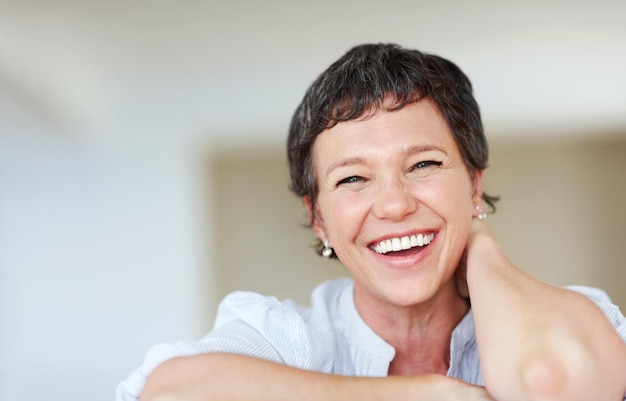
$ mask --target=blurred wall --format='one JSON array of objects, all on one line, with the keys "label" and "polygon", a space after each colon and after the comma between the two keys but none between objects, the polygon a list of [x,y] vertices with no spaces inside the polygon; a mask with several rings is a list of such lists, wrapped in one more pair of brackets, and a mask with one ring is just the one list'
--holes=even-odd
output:
[{"label": "blurred wall", "polygon": [[623,207],[626,203],[626,133],[609,133],[596,132],[581,136],[570,135],[540,139],[500,139],[491,141],[491,162],[486,174],[486,190],[501,196],[496,213],[488,219],[493,229],[515,263],[537,277],[556,285],[582,284],[600,287],[605,290],[622,309],[626,309],[626,266],[626,249],[623,245],[626,212]]},{"label": "blurred wall", "polygon": [[150,146],[132,141],[92,142],[47,135],[17,125],[16,135],[0,134],[0,401],[63,400],[112,400],[115,385],[140,364],[150,344],[199,336],[207,330],[210,317],[205,318],[205,294],[210,291],[207,264],[200,261],[196,247],[201,237],[204,249],[208,241],[197,224],[195,200],[198,192],[192,153],[171,142],[151,141]]}]

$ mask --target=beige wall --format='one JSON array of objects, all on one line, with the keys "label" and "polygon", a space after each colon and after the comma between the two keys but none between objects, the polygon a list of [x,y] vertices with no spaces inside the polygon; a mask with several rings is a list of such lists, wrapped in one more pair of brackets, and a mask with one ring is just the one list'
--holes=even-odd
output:
[{"label": "beige wall", "polygon": [[626,224],[626,135],[599,136],[545,141],[533,140],[508,140],[492,141],[491,154],[491,166],[486,173],[486,188],[501,197],[496,214],[489,219],[492,227],[511,257],[517,264],[539,278],[557,285],[586,284],[600,287],[607,291],[616,303],[626,309],[626,247],[624,243]]},{"label": "beige wall", "polygon": [[[626,135],[591,139],[491,141],[491,165],[485,176],[487,191],[502,197],[496,214],[489,217],[490,225],[511,257],[518,265],[541,279],[557,285],[584,284],[602,287],[623,309],[626,304],[626,270],[623,265],[626,255],[623,231],[626,227],[626,184],[623,176],[626,171]],[[266,150],[224,150],[211,159],[217,221],[216,234],[217,298],[234,289],[252,290],[306,302],[311,288],[324,279],[347,274],[340,265],[316,256],[309,247],[314,238],[311,231],[302,227],[302,210],[300,204],[287,190],[286,162],[281,148]]]}]

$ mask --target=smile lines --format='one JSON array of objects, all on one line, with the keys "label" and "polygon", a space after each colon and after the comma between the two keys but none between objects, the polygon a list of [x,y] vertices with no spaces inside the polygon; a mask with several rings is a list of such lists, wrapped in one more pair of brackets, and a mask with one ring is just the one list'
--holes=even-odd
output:
[{"label": "smile lines", "polygon": [[434,238],[434,232],[429,234],[420,234],[395,238],[386,239],[372,246],[371,249],[380,254],[385,254],[389,252],[405,250],[415,247],[420,247],[428,245]]}]

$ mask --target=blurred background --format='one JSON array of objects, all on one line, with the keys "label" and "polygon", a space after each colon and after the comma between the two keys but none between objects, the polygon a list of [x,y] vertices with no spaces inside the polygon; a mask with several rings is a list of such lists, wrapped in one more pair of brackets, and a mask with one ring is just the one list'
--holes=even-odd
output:
[{"label": "blurred background", "polygon": [[486,190],[503,198],[489,222],[514,261],[529,272],[555,285],[586,284],[603,288],[623,310],[626,305],[623,230],[626,225],[626,33],[624,1],[327,1],[96,1],[0,1],[0,400],[112,400],[115,386],[140,365],[148,348],[157,343],[199,338],[210,329],[219,298],[232,289],[253,290],[307,302],[309,291],[321,280],[346,274],[339,264],[323,260],[312,253],[313,235],[303,227],[302,209],[289,193],[283,147],[291,114],[311,81],[351,46],[365,42],[393,42],[441,55],[456,62],[472,78],[491,146],[491,166],[486,173]]}]

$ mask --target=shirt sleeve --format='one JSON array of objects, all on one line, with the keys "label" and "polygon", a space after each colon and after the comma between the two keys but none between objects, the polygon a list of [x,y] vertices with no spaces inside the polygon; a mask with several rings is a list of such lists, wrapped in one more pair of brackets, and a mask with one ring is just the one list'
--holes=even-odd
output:
[{"label": "shirt sleeve", "polygon": [[178,357],[196,355],[204,353],[230,353],[250,356],[285,364],[279,353],[255,330],[240,320],[234,320],[212,331],[199,341],[191,342],[184,341],[173,344],[162,344],[152,347],[148,352],[141,367],[132,373],[130,377],[118,385],[116,392],[116,401],[134,401],[138,400],[146,380],[153,370],[166,361]]},{"label": "shirt sleeve", "polygon": [[163,344],[152,347],[148,352],[141,367],[132,373],[130,377],[118,385],[116,392],[116,401],[134,401],[138,400],[146,380],[154,369],[169,359],[206,353],[229,353],[249,356],[305,369],[327,371],[331,369],[327,366],[332,358],[332,340],[309,325],[302,315],[302,311],[291,302],[281,302],[275,298],[247,292],[236,292],[227,296],[220,304],[213,330],[200,340],[192,342],[185,341],[172,344]]}]

